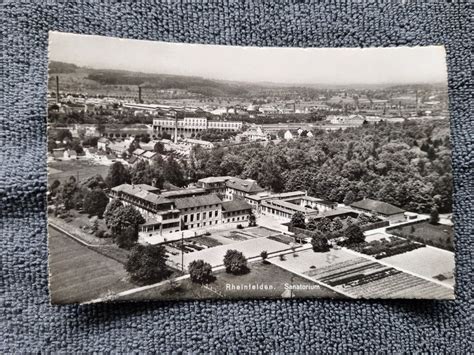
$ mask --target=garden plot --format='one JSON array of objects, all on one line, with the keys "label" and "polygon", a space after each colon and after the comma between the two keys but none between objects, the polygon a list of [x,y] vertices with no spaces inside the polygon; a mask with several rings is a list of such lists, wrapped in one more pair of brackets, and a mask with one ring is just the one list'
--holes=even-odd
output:
[{"label": "garden plot", "polygon": [[324,253],[315,253],[311,250],[297,252],[298,257],[294,258],[288,255],[284,262],[278,258],[270,258],[271,262],[285,268],[290,271],[304,275],[329,286],[338,291],[356,298],[418,298],[422,299],[433,298],[454,298],[454,293],[452,289],[407,273],[369,259],[355,255],[343,250],[334,250]]},{"label": "garden plot", "polygon": [[454,253],[437,248],[427,246],[427,247],[414,250],[406,253],[393,256],[383,259],[383,262],[407,271],[427,277],[431,278],[435,278],[435,276],[446,275],[440,279],[444,279],[442,282],[448,285],[454,285],[454,277],[453,273],[455,268],[455,262]]}]

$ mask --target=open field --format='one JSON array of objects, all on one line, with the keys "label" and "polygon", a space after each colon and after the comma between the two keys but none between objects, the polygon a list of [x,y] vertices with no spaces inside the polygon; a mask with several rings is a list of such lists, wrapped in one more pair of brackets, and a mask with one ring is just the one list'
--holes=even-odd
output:
[{"label": "open field", "polygon": [[[171,293],[169,285],[165,285],[139,292],[132,295],[125,296],[119,300],[168,299],[217,298],[236,299],[259,298],[276,298],[293,296],[296,297],[312,297],[343,298],[344,296],[304,278],[293,274],[284,269],[270,263],[264,264],[259,261],[249,264],[250,272],[244,275],[235,275],[227,274],[224,269],[215,272],[216,280],[207,286],[203,286],[193,283],[188,279],[178,281],[179,287],[177,290]],[[293,291],[288,290],[293,287]]]},{"label": "open field", "polygon": [[311,250],[299,251],[297,259],[288,255],[284,262],[278,258],[270,258],[271,262],[293,272],[300,273],[333,287],[355,298],[418,298],[451,299],[455,297],[452,289],[437,284],[368,259],[364,257],[360,257],[345,250],[333,250],[323,253],[315,253]]},{"label": "open field", "polygon": [[64,235],[52,228],[48,228],[49,236],[49,252],[50,292],[52,303],[77,303],[86,302],[97,298],[106,296],[106,294],[120,292],[137,286],[128,280],[127,274],[122,264],[114,260],[104,256],[84,246]]},{"label": "open field", "polygon": [[70,176],[74,176],[78,181],[82,181],[99,174],[104,178],[105,178],[109,170],[109,166],[97,164],[93,164],[92,162],[85,160],[78,159],[80,160],[60,161],[48,162],[48,184],[55,180],[57,180],[62,183],[67,180]]},{"label": "open field", "polygon": [[427,222],[420,223],[407,226],[402,226],[387,230],[389,233],[420,242],[428,245],[452,251],[454,250],[454,243],[453,245],[454,234],[453,227],[451,226],[439,224],[433,225]]}]

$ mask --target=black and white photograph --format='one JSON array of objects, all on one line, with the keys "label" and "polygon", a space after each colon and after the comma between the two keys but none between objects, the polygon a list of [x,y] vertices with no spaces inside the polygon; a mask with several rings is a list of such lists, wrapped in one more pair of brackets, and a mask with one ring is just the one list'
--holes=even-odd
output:
[{"label": "black and white photograph", "polygon": [[158,300],[297,298],[378,299],[454,299],[455,273],[450,125],[447,82],[446,52],[444,46],[347,48],[248,47],[161,42],[50,32],[47,106],[48,148],[48,182],[47,197],[50,300],[55,304]]}]

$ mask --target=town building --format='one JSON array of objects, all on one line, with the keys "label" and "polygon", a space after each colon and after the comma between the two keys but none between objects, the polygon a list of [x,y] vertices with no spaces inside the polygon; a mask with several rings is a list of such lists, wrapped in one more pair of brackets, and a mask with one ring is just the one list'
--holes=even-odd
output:
[{"label": "town building", "polygon": [[244,200],[240,198],[236,198],[230,201],[226,201],[222,202],[222,222],[225,223],[245,222],[249,220],[249,216],[252,212],[252,206],[250,205]]},{"label": "town building", "polygon": [[222,202],[216,194],[207,194],[205,195],[199,195],[192,197],[177,198],[173,201],[180,212],[181,220],[184,229],[189,229],[198,228],[215,225],[220,223],[222,218]]},{"label": "town building", "polygon": [[114,187],[110,191],[110,197],[119,199],[125,205],[132,205],[140,212],[146,221],[146,224],[140,226],[141,232],[146,232],[159,231],[161,234],[166,232],[170,233],[175,232],[180,230],[180,211],[176,207],[174,202],[151,191],[156,191],[154,187],[147,185],[135,185],[124,184]]},{"label": "town building", "polygon": [[337,208],[338,205],[337,202],[330,201],[305,195],[300,197],[294,198],[285,198],[285,201],[300,205],[301,207],[305,207],[317,210],[320,212],[323,212]]},{"label": "town building", "polygon": [[165,132],[174,136],[178,136],[191,137],[191,135],[207,129],[215,129],[221,131],[238,131],[242,129],[243,123],[239,121],[211,120],[205,117],[186,117],[182,119],[176,119],[163,117],[153,119],[153,132],[155,136],[160,135]]},{"label": "town building", "polygon": [[110,143],[110,140],[104,137],[102,137],[98,139],[97,144],[97,149],[105,151]]},{"label": "town building", "polygon": [[227,200],[231,200],[235,197],[243,197],[265,191],[264,189],[258,185],[257,181],[250,179],[243,179],[232,177],[226,181],[226,190],[225,197]]},{"label": "town building", "polygon": [[372,214],[390,222],[390,224],[402,222],[406,220],[405,214],[405,210],[385,202],[369,199],[368,198],[355,202],[350,205],[353,209],[366,213]]},{"label": "town building", "polygon": [[221,195],[225,195],[227,187],[226,186],[226,182],[232,177],[228,176],[222,176],[218,177],[210,177],[199,179],[196,185],[205,189],[210,193],[215,193]]}]

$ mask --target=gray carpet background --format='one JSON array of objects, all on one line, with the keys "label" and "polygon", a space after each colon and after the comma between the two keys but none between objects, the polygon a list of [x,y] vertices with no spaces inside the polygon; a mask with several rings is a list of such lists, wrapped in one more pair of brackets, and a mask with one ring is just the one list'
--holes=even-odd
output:
[{"label": "gray carpet background", "polygon": [[[467,353],[472,351],[473,212],[472,193],[473,189],[472,60],[472,8],[467,1],[399,2],[277,2],[214,1],[126,3],[111,1],[98,2],[14,1],[3,0],[0,5],[0,224],[1,247],[0,308],[0,353],[36,352],[89,352],[93,351],[140,352],[304,352],[401,352]],[[48,299],[45,197],[46,186],[46,95],[48,30],[119,36],[138,39],[240,45],[340,47],[444,44],[447,48],[454,164],[457,282],[457,300],[448,302],[416,301],[359,301],[299,300],[221,302],[217,301],[166,303],[137,303],[78,306],[51,306]]]}]

